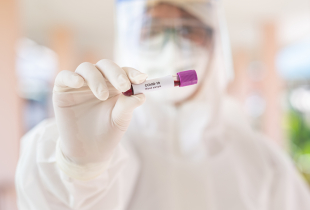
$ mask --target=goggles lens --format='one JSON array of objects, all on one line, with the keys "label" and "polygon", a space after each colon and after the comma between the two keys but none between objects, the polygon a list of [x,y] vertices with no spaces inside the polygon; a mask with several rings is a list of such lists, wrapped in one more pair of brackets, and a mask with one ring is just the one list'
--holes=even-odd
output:
[{"label": "goggles lens", "polygon": [[173,39],[177,45],[181,50],[189,50],[193,45],[203,47],[209,47],[212,40],[212,36],[213,32],[211,28],[198,21],[194,20],[170,19],[159,20],[153,19],[153,20],[144,22],[141,32],[140,39],[140,47],[145,50],[149,50],[152,51],[157,50],[161,50],[169,40]]}]

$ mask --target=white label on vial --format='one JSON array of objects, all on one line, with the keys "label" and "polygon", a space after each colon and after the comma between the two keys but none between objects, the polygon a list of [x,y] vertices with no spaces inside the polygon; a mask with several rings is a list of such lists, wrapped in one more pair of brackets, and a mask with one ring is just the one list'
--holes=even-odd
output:
[{"label": "white label on vial", "polygon": [[144,93],[147,92],[154,91],[162,89],[174,87],[174,80],[172,76],[170,74],[169,76],[148,80],[147,80],[143,83],[138,85],[132,84],[134,94]]}]

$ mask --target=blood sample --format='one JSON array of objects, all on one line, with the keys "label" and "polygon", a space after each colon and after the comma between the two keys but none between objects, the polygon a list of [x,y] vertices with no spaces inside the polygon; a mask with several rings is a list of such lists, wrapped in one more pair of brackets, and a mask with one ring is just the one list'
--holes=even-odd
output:
[{"label": "blood sample", "polygon": [[166,88],[175,87],[183,87],[191,85],[197,84],[198,80],[197,75],[195,70],[185,70],[187,71],[178,72],[176,76],[171,75],[159,78],[148,80],[147,80],[143,83],[136,85],[138,84],[132,84],[130,89],[127,91],[122,93],[126,96],[129,96],[147,92],[154,91]]}]

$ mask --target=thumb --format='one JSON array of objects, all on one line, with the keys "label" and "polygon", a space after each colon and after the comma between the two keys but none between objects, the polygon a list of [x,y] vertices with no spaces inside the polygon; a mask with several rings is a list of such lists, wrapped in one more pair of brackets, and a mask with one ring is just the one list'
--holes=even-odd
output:
[{"label": "thumb", "polygon": [[126,131],[128,127],[132,117],[132,114],[135,108],[136,108],[144,103],[146,98],[144,94],[133,95],[129,97],[122,94],[121,94],[118,99],[116,103],[112,112],[112,123],[122,131]]}]

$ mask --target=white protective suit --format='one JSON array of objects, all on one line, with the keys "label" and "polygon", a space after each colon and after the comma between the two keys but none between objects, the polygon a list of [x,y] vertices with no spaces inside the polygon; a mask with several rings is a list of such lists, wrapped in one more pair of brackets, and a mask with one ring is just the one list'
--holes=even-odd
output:
[{"label": "white protective suit", "polygon": [[[174,102],[179,100],[179,94],[174,101],[173,95],[181,92],[164,93],[160,92],[148,95],[145,103],[135,110],[131,123],[120,143],[107,146],[109,155],[94,155],[87,161],[77,154],[71,159],[65,157],[71,147],[60,142],[60,136],[66,132],[61,123],[59,107],[55,107],[57,122],[53,119],[44,121],[23,137],[21,144],[21,154],[16,175],[16,184],[19,210],[48,210],[52,209],[63,210],[75,209],[84,210],[112,210],[116,209],[137,210],[269,210],[310,210],[310,197],[306,184],[302,181],[291,160],[269,140],[252,130],[235,101],[223,93],[229,77],[228,67],[223,65],[226,56],[224,46],[226,41],[220,34],[221,24],[207,22],[211,19],[204,14],[214,5],[210,2],[203,7],[192,4],[193,0],[173,1],[168,2],[189,12],[214,28],[214,49],[205,70],[208,74],[202,74],[194,97],[188,97],[186,101],[175,106]],[[145,1],[123,1],[119,2],[117,10],[119,16],[117,46],[117,60],[120,65],[132,66],[138,69],[145,67],[143,62],[139,63],[138,52],[130,46],[136,43],[134,38],[127,32],[129,27],[134,27],[125,13],[131,12],[137,15],[144,11],[138,5]],[[56,80],[55,95],[68,91],[57,86],[64,81]],[[76,86],[86,95],[92,92],[82,83]],[[91,128],[100,126],[96,117],[88,122]],[[77,148],[83,151],[96,151],[96,148]],[[80,128],[81,124],[77,123],[75,131],[81,135]],[[99,91],[96,97],[106,98],[105,94]],[[84,76],[80,66],[76,72]],[[100,62],[95,65],[99,69],[104,65]],[[156,4],[158,1],[150,1],[148,6]],[[92,164],[82,168],[85,161]],[[92,94],[87,96],[92,101]],[[115,89],[122,91],[120,86]],[[183,89],[174,88],[179,92]],[[75,115],[77,122],[79,116]],[[167,94],[165,98],[160,96]]]}]

